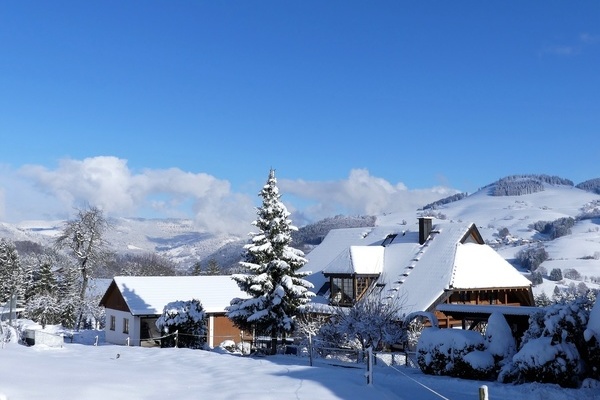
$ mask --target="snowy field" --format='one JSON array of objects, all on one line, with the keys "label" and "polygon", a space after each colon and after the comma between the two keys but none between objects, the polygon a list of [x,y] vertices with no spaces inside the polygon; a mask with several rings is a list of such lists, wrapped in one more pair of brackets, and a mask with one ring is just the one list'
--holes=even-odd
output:
[{"label": "snowy field", "polygon": [[419,370],[400,366],[391,367],[379,364],[374,368],[374,385],[367,385],[364,365],[348,364],[344,367],[331,365],[319,358],[310,368],[308,358],[286,355],[263,357],[246,357],[213,351],[128,347],[103,344],[93,346],[94,332],[88,332],[88,339],[66,344],[61,348],[38,345],[28,347],[14,343],[5,343],[0,350],[0,399],[17,400],[52,399],[96,400],[141,399],[247,399],[251,400],[284,399],[311,400],[346,399],[470,399],[477,400],[480,385],[488,385],[490,400],[560,400],[583,400],[600,398],[600,389],[563,389],[555,385],[539,384],[509,385],[424,375]]}]

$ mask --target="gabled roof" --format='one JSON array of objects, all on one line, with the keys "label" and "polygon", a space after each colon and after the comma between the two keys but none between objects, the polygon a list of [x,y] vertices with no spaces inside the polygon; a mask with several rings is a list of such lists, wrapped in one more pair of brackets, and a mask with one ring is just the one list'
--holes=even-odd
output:
[{"label": "gabled roof", "polygon": [[382,273],[383,269],[384,247],[380,246],[351,246],[346,250],[341,252],[323,271],[326,274],[351,274],[374,275],[378,275]]},{"label": "gabled roof", "polygon": [[158,315],[162,313],[164,306],[171,302],[179,300],[183,301],[199,299],[206,313],[219,313],[224,312],[226,307],[230,305],[230,301],[236,297],[245,297],[245,293],[240,290],[236,282],[232,280],[230,276],[184,276],[150,277],[116,276],[99,304],[105,305],[110,294],[114,294],[114,288],[118,289],[132,315]]},{"label": "gabled roof", "polygon": [[455,270],[450,285],[454,288],[464,289],[479,288],[491,288],[495,287],[508,288],[528,286],[532,283],[489,246],[470,243],[460,244],[457,245],[457,252],[455,260]]},{"label": "gabled roof", "polygon": [[[377,248],[370,253],[363,250],[362,255],[371,254],[380,258],[379,254],[383,253],[380,277],[378,281],[390,298],[397,297],[404,303],[403,312],[424,311],[430,309],[445,292],[452,289],[523,288],[529,288],[532,284],[491,248],[484,244],[479,232],[474,224],[454,223],[446,222],[434,226],[426,241],[420,246],[418,230],[407,230],[405,226],[342,229],[330,231],[321,244],[307,255],[308,262],[303,270],[313,272],[307,279],[314,284],[317,291],[327,280],[326,275],[337,273],[360,273],[354,263],[353,252],[359,252],[358,247]],[[389,235],[396,235],[391,242],[381,245]],[[369,265],[364,259],[361,265]],[[372,264],[379,262],[373,259]]]}]

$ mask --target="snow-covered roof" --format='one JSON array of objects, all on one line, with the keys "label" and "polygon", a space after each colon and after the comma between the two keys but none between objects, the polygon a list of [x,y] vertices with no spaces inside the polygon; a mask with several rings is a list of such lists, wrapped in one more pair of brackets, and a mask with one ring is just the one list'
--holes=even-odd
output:
[{"label": "snow-covered roof", "polygon": [[234,297],[245,297],[245,293],[240,290],[236,282],[232,280],[230,276],[186,276],[150,277],[116,276],[114,281],[133,315],[154,315],[161,314],[165,305],[173,301],[199,299],[207,313],[223,313]]},{"label": "snow-covered roof", "polygon": [[322,272],[332,274],[361,274],[370,275],[381,274],[383,268],[384,248],[380,246],[350,246],[346,251],[342,251]]},{"label": "snow-covered roof", "polygon": [[472,243],[467,243],[463,244],[459,243],[457,247],[454,270],[454,274],[451,283],[451,287],[459,289],[488,288],[497,287],[507,288],[528,286],[532,283],[519,272],[493,249],[489,246]]},{"label": "snow-covered roof", "polygon": [[491,314],[498,311],[504,315],[514,315],[529,316],[541,311],[543,308],[532,306],[522,306],[518,307],[512,306],[497,305],[451,304],[440,304],[435,308],[439,311],[446,313],[457,312],[470,314]]},{"label": "snow-covered roof", "polygon": [[[444,222],[434,226],[428,238],[423,244],[419,244],[419,229],[410,230],[405,226],[379,226],[371,228],[356,228],[331,230],[322,243],[307,255],[308,262],[303,269],[312,273],[307,279],[313,283],[317,292],[327,280],[324,274],[343,273],[367,273],[358,271],[374,271],[374,265],[382,269],[378,283],[385,284],[384,289],[390,297],[397,297],[403,302],[403,312],[425,311],[448,290],[506,287],[530,287],[531,283],[489,246],[477,243],[468,235],[474,232],[476,237],[480,237],[474,224]],[[391,235],[396,235],[391,242],[382,243]]]}]

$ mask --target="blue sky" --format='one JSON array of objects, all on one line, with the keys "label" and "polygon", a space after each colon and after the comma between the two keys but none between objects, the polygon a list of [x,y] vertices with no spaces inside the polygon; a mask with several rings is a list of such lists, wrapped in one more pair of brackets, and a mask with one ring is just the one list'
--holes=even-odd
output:
[{"label": "blue sky", "polygon": [[41,218],[63,218],[83,203],[98,204],[111,214],[127,216],[191,216],[203,227],[222,221],[224,229],[248,216],[271,167],[275,168],[284,200],[302,222],[342,212],[353,214],[389,212],[401,207],[415,208],[456,191],[469,192],[510,174],[539,173],[558,175],[578,183],[599,176],[600,72],[600,1],[409,2],[405,1],[101,1],[23,1],[0,2],[0,220],[10,222]]}]

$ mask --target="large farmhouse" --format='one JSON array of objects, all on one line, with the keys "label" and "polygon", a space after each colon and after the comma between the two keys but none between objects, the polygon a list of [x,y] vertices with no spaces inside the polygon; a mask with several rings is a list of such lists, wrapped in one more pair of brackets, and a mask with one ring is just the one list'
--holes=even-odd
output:
[{"label": "large farmhouse", "polygon": [[113,279],[99,304],[105,307],[106,315],[105,340],[112,344],[154,346],[157,338],[161,336],[156,327],[156,321],[163,311],[165,305],[173,301],[198,299],[202,304],[208,320],[207,344],[213,347],[226,340],[240,341],[242,333],[225,315],[225,309],[234,297],[243,297],[244,294],[230,276],[190,276],[144,277],[119,276]]},{"label": "large farmhouse", "polygon": [[397,298],[402,302],[403,316],[416,312],[435,312],[441,327],[464,326],[464,309],[446,313],[439,311],[438,306],[451,304],[474,305],[533,306],[532,283],[484,242],[475,224],[452,223],[448,222],[433,226],[431,218],[419,218],[419,229],[411,230],[405,226],[338,229],[330,231],[321,244],[306,256],[309,261],[302,270],[313,272],[306,279],[313,283],[317,294],[313,301],[349,307],[373,287],[379,288],[386,298]]}]

